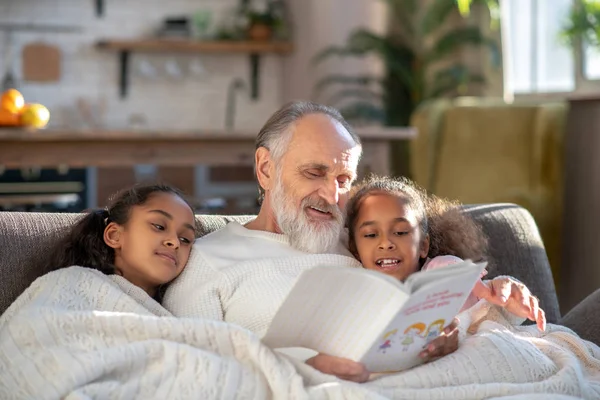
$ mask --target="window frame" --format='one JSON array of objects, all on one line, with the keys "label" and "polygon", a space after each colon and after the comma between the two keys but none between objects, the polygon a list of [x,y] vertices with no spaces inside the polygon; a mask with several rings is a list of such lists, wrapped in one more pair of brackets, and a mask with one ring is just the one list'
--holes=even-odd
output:
[{"label": "window frame", "polygon": [[[570,52],[573,58],[574,88],[572,91],[543,92],[543,91],[536,92],[518,93],[512,92],[507,86],[505,77],[506,71],[510,71],[508,66],[512,59],[512,55],[508,46],[510,32],[506,18],[501,18],[501,34],[503,58],[503,90],[505,100],[510,102],[519,100],[530,101],[544,101],[563,100],[570,97],[575,96],[591,94],[598,94],[600,91],[600,78],[587,78],[585,75],[585,52],[582,44],[580,40],[576,40],[573,47]],[[578,0],[571,0],[574,3]]]}]

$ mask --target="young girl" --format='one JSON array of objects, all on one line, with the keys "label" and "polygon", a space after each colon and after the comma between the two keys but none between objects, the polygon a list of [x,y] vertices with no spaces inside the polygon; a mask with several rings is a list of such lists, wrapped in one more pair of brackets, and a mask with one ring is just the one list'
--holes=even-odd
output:
[{"label": "young girl", "polygon": [[[382,272],[403,281],[414,272],[441,267],[468,259],[478,261],[484,258],[487,242],[480,228],[470,218],[460,211],[458,205],[430,195],[406,178],[398,179],[373,177],[358,187],[348,204],[347,226],[349,230],[350,250],[361,262],[365,268]],[[478,300],[472,293],[463,306],[463,310],[475,304]]]},{"label": "young girl", "polygon": [[164,185],[147,185],[133,187],[122,192],[112,199],[109,208],[90,212],[79,221],[56,247],[46,263],[46,271],[55,270],[72,266],[80,266],[98,270],[108,275],[118,274],[145,291],[156,300],[160,300],[159,288],[177,277],[186,265],[195,237],[195,221],[193,209],[177,189]]}]

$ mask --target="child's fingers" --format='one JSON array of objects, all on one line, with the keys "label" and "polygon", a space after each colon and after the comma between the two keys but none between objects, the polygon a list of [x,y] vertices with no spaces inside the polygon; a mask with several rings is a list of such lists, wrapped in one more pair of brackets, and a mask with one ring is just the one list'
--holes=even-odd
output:
[{"label": "child's fingers", "polygon": [[536,321],[538,329],[542,332],[546,330],[546,318],[544,310],[538,307],[538,310],[536,316],[537,316]]},{"label": "child's fingers", "polygon": [[444,330],[439,337],[428,343],[423,351],[419,355],[420,357],[430,361],[435,358],[444,356],[457,350],[458,346],[458,325],[459,321],[455,318]]},{"label": "child's fingers", "polygon": [[535,297],[531,295],[530,302],[532,311],[529,319],[535,322],[537,326],[540,331],[545,331],[546,325],[545,313],[539,306],[539,300]]},{"label": "child's fingers", "polygon": [[363,364],[351,360],[320,353],[306,361],[307,364],[324,373],[337,376],[341,379],[362,383],[367,381],[370,374]]},{"label": "child's fingers", "polygon": [[480,299],[484,299],[489,300],[492,296],[492,292],[491,288],[479,279],[474,286],[472,290],[472,292],[476,297]]},{"label": "child's fingers", "polygon": [[492,281],[492,290],[494,294],[494,298],[497,300],[497,304],[504,305],[510,298],[513,291],[513,282],[508,278],[499,278]]}]

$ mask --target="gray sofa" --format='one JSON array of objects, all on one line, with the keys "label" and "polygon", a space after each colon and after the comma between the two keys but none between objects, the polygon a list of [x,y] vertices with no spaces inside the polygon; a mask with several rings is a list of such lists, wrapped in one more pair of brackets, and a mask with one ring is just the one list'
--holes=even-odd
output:
[{"label": "gray sofa", "polygon": [[[549,322],[565,324],[573,329],[583,337],[600,344],[600,316],[590,319],[592,309],[600,310],[600,290],[593,294],[563,318],[561,318],[554,284],[544,247],[533,219],[525,209],[512,204],[465,205],[466,212],[470,213],[482,226],[490,241],[488,276],[511,275],[524,282],[539,299]],[[29,284],[44,272],[38,266],[62,233],[78,218],[79,214],[33,213],[0,212],[0,315],[8,307]],[[228,216],[198,215],[198,236],[202,236],[223,226],[230,220],[247,221],[251,216]]]}]

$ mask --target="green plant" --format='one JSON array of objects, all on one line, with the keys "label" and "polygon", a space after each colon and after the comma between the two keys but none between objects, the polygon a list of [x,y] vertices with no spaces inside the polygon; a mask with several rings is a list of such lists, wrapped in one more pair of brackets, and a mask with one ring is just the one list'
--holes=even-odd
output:
[{"label": "green plant", "polygon": [[[385,68],[384,76],[352,76],[336,74],[325,77],[316,84],[315,90],[317,97],[332,87],[342,87],[327,101],[337,106],[348,119],[354,122],[378,122],[390,126],[405,126],[409,124],[410,116],[418,105],[429,99],[460,94],[465,92],[470,84],[484,84],[484,78],[473,72],[454,55],[466,46],[484,46],[491,50],[495,64],[499,65],[499,51],[496,42],[483,34],[479,26],[470,23],[469,12],[475,2],[487,6],[495,22],[498,16],[498,0],[435,0],[426,2],[415,0],[385,0],[388,5],[391,17],[388,33],[379,35],[365,29],[358,29],[349,36],[344,46],[334,46],[326,48],[315,57],[315,62],[320,62],[333,56],[363,57],[367,55],[375,55],[381,59]],[[453,15],[461,15],[460,24],[447,24]]]},{"label": "green plant", "polygon": [[258,24],[263,24],[269,26],[273,26],[277,23],[277,18],[269,12],[265,12],[249,11],[246,15],[248,19],[249,25]]},{"label": "green plant", "polygon": [[252,6],[251,1],[242,2],[242,8],[248,22],[249,26],[256,24],[262,24],[273,28],[277,28],[283,24],[282,5],[281,0],[269,0],[263,10],[256,9]]},{"label": "green plant", "polygon": [[581,42],[595,47],[600,47],[600,1],[596,0],[579,0],[573,4],[564,28],[561,32],[561,37],[567,42],[574,46]]}]

